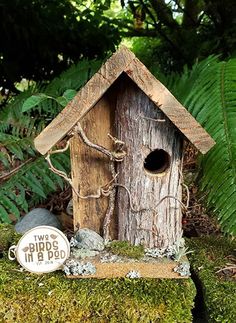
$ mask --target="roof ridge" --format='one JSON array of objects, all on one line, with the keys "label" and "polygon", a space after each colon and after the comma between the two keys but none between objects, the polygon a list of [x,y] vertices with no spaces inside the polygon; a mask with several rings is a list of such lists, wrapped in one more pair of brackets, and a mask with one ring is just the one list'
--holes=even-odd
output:
[{"label": "roof ridge", "polygon": [[49,125],[38,135],[34,141],[35,147],[41,154],[45,154],[71,130],[76,124],[100,99],[119,76],[124,72],[130,77],[133,81],[155,104],[187,138],[191,142],[204,154],[216,143],[192,116],[177,100],[161,82],[157,80],[140,60],[128,48],[123,45],[104,63],[96,74],[86,83],[84,87],[80,89],[76,95]]}]

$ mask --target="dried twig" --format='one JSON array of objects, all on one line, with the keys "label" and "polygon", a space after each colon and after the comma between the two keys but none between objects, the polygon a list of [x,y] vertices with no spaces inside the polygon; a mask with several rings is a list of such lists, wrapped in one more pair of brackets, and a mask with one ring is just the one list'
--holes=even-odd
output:
[{"label": "dried twig", "polygon": [[185,206],[187,210],[189,208],[190,194],[188,186],[184,183],[182,183],[182,185],[186,190],[187,197],[186,206]]},{"label": "dried twig", "polygon": [[142,116],[142,118],[148,120],[158,122],[162,122],[163,123],[167,121],[164,119],[156,119],[148,117]]},{"label": "dried twig", "polygon": [[108,196],[108,189],[105,188],[108,187],[109,187],[110,183],[115,179],[113,179],[109,182],[103,186],[98,188],[97,191],[97,193],[89,195],[81,195],[79,192],[73,185],[72,179],[68,177],[66,173],[55,168],[52,163],[50,157],[51,152],[50,154],[49,152],[45,158],[47,161],[49,165],[49,169],[69,183],[72,188],[72,189],[78,197],[78,198],[83,199],[97,199],[101,197],[102,196]]},{"label": "dried twig", "polygon": [[75,131],[79,134],[82,140],[85,144],[91,148],[92,148],[104,154],[110,158],[112,160],[113,158],[112,153],[110,151],[103,147],[99,145],[92,143],[87,137],[84,132],[84,131],[81,126],[79,122],[75,127],[74,130]]},{"label": "dried twig", "polygon": [[3,180],[5,180],[13,175],[17,172],[24,166],[35,159],[36,158],[30,158],[18,166],[13,169],[9,172],[0,176],[0,181]]},{"label": "dried twig", "polygon": [[112,185],[108,187],[109,197],[109,202],[108,206],[104,220],[103,225],[103,237],[105,240],[109,240],[111,239],[109,230],[110,228],[111,219],[114,212],[115,206],[115,200],[116,192],[114,184],[117,182],[117,178],[118,174],[115,171],[115,166],[113,162],[110,165],[110,169],[115,183],[111,183]]},{"label": "dried twig", "polygon": [[112,135],[108,134],[109,138],[114,142],[114,151],[110,151],[104,147],[93,143],[88,139],[79,122],[74,130],[79,134],[83,142],[88,146],[106,155],[110,160],[110,168],[112,179],[109,183],[102,187],[98,189],[98,194],[95,196],[87,196],[87,198],[92,198],[90,197],[97,198],[102,196],[106,196],[109,198],[109,202],[108,206],[104,220],[103,227],[103,233],[104,239],[108,240],[110,239],[109,228],[112,216],[114,212],[115,204],[115,194],[116,196],[115,186],[117,183],[117,177],[118,175],[115,170],[115,166],[114,162],[122,162],[126,154],[124,147],[125,146],[124,142],[112,136]]},{"label": "dried twig", "polygon": [[69,143],[70,145],[69,139],[66,143],[65,147],[57,150],[54,150],[50,151],[50,155],[51,155],[64,152],[69,148]]},{"label": "dried twig", "polygon": [[219,273],[226,270],[230,270],[235,269],[236,271],[236,265],[234,264],[229,264],[229,265],[225,267],[220,269],[221,270],[216,271],[216,273]]}]

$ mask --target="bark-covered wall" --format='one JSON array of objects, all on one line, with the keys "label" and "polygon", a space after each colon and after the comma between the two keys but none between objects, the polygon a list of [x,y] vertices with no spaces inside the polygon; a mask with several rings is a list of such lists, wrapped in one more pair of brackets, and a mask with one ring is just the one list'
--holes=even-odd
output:
[{"label": "bark-covered wall", "polygon": [[[166,247],[173,244],[181,235],[181,192],[182,141],[177,129],[173,125],[164,115],[136,85],[125,76],[120,80],[116,108],[116,133],[118,138],[125,142],[127,149],[127,155],[122,163],[118,164],[118,182],[128,188],[118,187],[116,203],[116,214],[119,223],[118,227],[119,237],[120,240],[128,240],[134,244],[144,243],[147,247]],[[147,156],[156,149],[161,149],[168,153],[164,156],[162,161],[164,168],[169,168],[158,174],[147,172],[144,168],[144,163]],[[156,165],[151,165],[153,171]],[[164,158],[169,155],[170,160]],[[130,204],[129,192],[131,197],[131,202]],[[154,159],[154,163],[158,161]]]}]

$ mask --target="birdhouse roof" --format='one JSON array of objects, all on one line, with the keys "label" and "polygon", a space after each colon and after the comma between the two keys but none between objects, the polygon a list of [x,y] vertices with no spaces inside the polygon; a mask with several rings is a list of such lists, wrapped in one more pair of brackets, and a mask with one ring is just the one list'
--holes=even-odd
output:
[{"label": "birdhouse roof", "polygon": [[161,82],[157,80],[143,64],[137,58],[130,50],[123,46],[119,50],[112,55],[100,69],[85,85],[67,105],[62,111],[38,136],[34,142],[36,148],[41,154],[45,154],[69,132],[99,100],[109,88],[122,73],[126,73],[129,78],[145,93],[191,143],[203,154],[207,152],[216,143],[187,110],[183,107]]}]

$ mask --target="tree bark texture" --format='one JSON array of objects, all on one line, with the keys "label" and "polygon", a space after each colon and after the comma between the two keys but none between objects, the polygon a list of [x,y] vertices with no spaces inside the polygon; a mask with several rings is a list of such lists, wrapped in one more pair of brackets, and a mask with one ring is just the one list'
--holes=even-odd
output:
[{"label": "tree bark texture", "polygon": [[[119,84],[119,88],[116,107],[116,136],[121,140],[125,142],[127,149],[127,155],[122,163],[118,163],[118,182],[127,188],[118,186],[117,192],[116,209],[116,215],[118,218],[118,234],[119,240],[127,240],[136,245],[143,244],[147,247],[152,247],[165,248],[175,243],[181,236],[181,204],[180,204],[182,192],[181,188],[182,146],[182,139],[177,129],[168,119],[134,83],[128,77],[124,76]],[[164,173],[156,175],[148,172],[144,169],[144,163],[146,156],[156,149],[162,149],[168,153],[170,157],[170,167]],[[127,189],[130,192],[131,202],[128,196]]]}]

